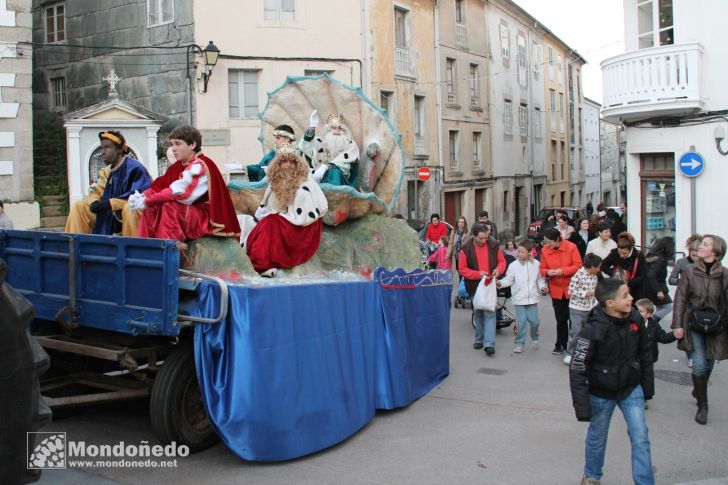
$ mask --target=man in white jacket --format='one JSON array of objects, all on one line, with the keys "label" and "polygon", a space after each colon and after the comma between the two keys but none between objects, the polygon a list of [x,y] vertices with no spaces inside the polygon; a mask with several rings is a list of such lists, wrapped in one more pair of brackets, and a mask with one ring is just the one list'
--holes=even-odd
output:
[{"label": "man in white jacket", "polygon": [[532,258],[531,254],[533,246],[531,240],[525,240],[518,245],[518,258],[508,266],[506,273],[503,279],[497,282],[499,287],[507,287],[512,286],[511,295],[516,312],[517,324],[514,353],[522,353],[527,337],[526,328],[529,324],[534,348],[539,349],[539,319],[537,306],[542,294],[546,293],[548,289],[545,279],[540,275],[540,262]]}]

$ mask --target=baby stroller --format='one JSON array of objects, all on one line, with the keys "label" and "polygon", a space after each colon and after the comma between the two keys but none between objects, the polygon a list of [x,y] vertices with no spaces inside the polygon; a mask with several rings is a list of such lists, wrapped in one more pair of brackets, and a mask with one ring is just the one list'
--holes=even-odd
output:
[{"label": "baby stroller", "polygon": [[[508,327],[516,320],[515,316],[512,311],[507,308],[507,303],[511,296],[511,288],[509,287],[497,289],[496,316],[496,330]],[[511,262],[516,261],[514,257],[509,255],[504,255],[506,262],[506,268]],[[473,309],[471,316],[471,323],[474,329],[475,327],[475,310]]]},{"label": "baby stroller", "polygon": [[459,308],[464,308],[467,306],[472,308],[472,302],[470,296],[467,292],[465,286],[464,279],[460,279],[460,282],[458,288],[458,294],[455,299],[453,306],[456,308],[461,307]]}]

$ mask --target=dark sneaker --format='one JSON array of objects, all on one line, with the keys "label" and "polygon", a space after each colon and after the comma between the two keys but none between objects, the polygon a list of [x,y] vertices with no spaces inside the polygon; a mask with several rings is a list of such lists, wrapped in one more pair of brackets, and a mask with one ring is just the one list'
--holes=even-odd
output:
[{"label": "dark sneaker", "polygon": [[561,347],[557,346],[556,345],[552,351],[552,355],[560,355],[563,353],[563,349]]},{"label": "dark sneaker", "polygon": [[495,349],[492,347],[486,347],[484,350],[485,353],[489,356],[493,356],[495,353]]},{"label": "dark sneaker", "polygon": [[482,349],[484,344],[476,342],[474,343],[473,344],[473,348],[477,350]]}]

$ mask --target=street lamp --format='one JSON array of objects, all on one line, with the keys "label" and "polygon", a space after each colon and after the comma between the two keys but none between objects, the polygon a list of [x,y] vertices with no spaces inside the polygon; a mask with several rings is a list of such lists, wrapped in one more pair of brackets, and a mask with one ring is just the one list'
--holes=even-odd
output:
[{"label": "street lamp", "polygon": [[187,78],[190,82],[190,87],[192,82],[190,74],[190,65],[191,63],[189,57],[190,51],[195,51],[202,55],[205,65],[202,73],[203,81],[203,93],[207,92],[207,86],[213,70],[218,60],[220,53],[219,48],[210,40],[208,44],[203,51],[197,44],[192,44],[187,47]]}]

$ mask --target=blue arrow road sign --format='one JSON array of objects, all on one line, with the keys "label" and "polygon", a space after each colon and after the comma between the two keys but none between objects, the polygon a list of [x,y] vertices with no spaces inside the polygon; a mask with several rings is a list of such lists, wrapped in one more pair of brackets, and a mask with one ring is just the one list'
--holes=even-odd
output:
[{"label": "blue arrow road sign", "polygon": [[705,162],[702,156],[698,153],[690,150],[681,156],[678,163],[678,168],[682,174],[688,177],[696,177],[701,174],[705,166]]}]

